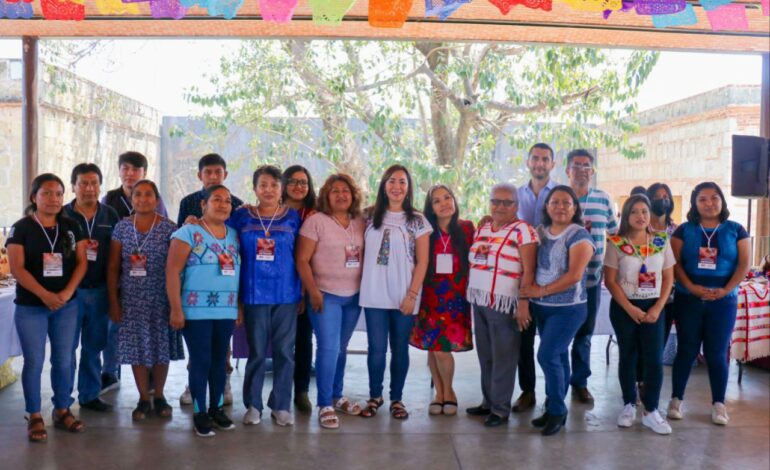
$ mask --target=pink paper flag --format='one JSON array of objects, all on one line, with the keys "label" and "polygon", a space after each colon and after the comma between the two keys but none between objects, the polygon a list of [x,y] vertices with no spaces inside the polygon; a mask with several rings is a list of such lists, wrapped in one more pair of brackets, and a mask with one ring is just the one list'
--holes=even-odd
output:
[{"label": "pink paper flag", "polygon": [[279,23],[285,23],[291,21],[293,14],[299,0],[259,0],[259,9],[263,20]]},{"label": "pink paper flag", "polygon": [[728,4],[720,7],[714,10],[708,11],[706,13],[711,25],[713,31],[743,31],[748,30],[748,22],[744,4]]},{"label": "pink paper flag", "polygon": [[762,0],[761,2],[763,14],[765,16],[770,16],[770,0]]}]

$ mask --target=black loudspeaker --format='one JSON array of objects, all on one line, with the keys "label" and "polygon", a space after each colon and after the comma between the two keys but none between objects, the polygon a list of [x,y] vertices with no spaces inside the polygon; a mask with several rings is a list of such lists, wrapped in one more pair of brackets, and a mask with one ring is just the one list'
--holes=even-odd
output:
[{"label": "black loudspeaker", "polygon": [[732,135],[732,197],[759,198],[770,196],[769,186],[770,180],[770,140],[760,137],[752,136]]}]

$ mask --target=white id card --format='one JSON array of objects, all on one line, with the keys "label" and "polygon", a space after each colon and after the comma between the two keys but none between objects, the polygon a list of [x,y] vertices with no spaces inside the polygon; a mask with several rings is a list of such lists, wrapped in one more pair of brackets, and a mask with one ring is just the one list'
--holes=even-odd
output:
[{"label": "white id card", "polygon": [[63,277],[63,258],[62,253],[43,253],[43,277]]},{"label": "white id card", "polygon": [[436,254],[436,274],[453,274],[453,254],[443,253],[445,254]]}]

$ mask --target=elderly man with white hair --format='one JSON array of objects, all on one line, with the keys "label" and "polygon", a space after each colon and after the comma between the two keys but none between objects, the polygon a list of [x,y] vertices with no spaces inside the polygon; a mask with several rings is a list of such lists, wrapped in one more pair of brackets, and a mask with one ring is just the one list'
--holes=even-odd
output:
[{"label": "elderly man with white hair", "polygon": [[528,300],[519,298],[519,288],[533,282],[538,238],[536,231],[531,225],[517,218],[518,205],[517,188],[507,182],[494,185],[490,193],[490,207],[491,221],[484,223],[478,228],[469,254],[470,270],[467,298],[473,309],[477,351],[481,369],[481,382],[483,398],[481,405],[466,410],[469,415],[486,416],[484,424],[491,427],[507,422],[510,413],[520,346],[521,333],[531,322]]}]

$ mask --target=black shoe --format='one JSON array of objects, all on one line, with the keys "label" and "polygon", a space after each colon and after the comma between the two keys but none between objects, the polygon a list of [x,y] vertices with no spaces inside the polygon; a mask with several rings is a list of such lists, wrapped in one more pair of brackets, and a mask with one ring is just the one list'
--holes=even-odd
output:
[{"label": "black shoe", "polygon": [[235,425],[232,421],[226,414],[223,407],[218,408],[213,408],[209,409],[208,415],[211,420],[216,427],[222,430],[230,430],[235,429]]},{"label": "black shoe", "polygon": [[541,432],[543,436],[548,436],[556,434],[562,429],[566,422],[566,415],[560,416],[549,415],[545,425]]},{"label": "black shoe", "polygon": [[586,404],[594,404],[594,398],[586,387],[576,387],[572,386],[572,397],[576,399],[581,403]]},{"label": "black shoe", "polygon": [[101,388],[100,395],[116,389],[120,387],[120,380],[112,374],[103,373],[101,377]]},{"label": "black shoe", "polygon": [[487,417],[484,422],[484,426],[489,427],[496,427],[508,422],[510,418],[506,417],[502,417],[497,415],[491,412]]},{"label": "black shoe", "polygon": [[479,406],[468,408],[467,407],[466,412],[468,415],[475,416],[485,416],[490,414],[491,413],[491,409],[483,407],[484,406],[479,405]]},{"label": "black shoe", "polygon": [[208,414],[204,412],[199,412],[194,414],[193,421],[193,427],[195,434],[201,437],[211,437],[216,434],[213,429],[212,420]]},{"label": "black shoe", "polygon": [[532,420],[531,423],[534,427],[541,428],[543,428],[546,424],[548,420],[549,416],[548,412],[546,411],[539,417]]},{"label": "black shoe", "polygon": [[518,398],[514,404],[512,408],[512,412],[522,412],[527,411],[535,407],[536,403],[536,396],[534,391],[524,391]]},{"label": "black shoe", "polygon": [[108,412],[112,410],[112,405],[104,402],[98,398],[97,398],[85,403],[80,403],[80,408],[98,412]]}]

